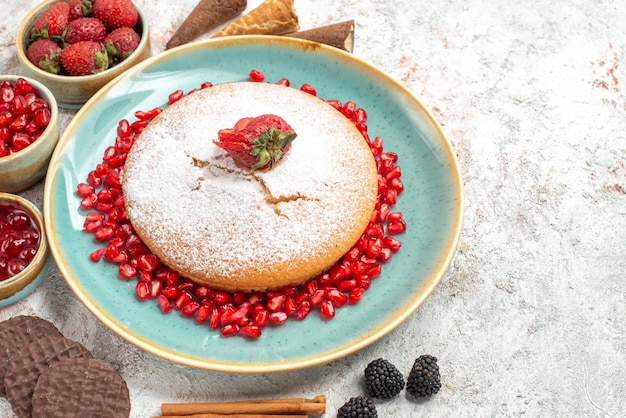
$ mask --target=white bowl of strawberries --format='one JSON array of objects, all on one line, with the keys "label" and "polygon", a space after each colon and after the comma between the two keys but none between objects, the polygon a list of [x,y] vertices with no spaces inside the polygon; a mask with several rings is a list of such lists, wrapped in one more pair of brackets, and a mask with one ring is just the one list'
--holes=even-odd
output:
[{"label": "white bowl of strawberries", "polygon": [[19,26],[16,39],[16,48],[22,74],[43,83],[52,91],[60,106],[71,107],[80,107],[99,89],[121,73],[147,58],[151,55],[148,24],[142,11],[130,0],[46,0],[28,13]]}]

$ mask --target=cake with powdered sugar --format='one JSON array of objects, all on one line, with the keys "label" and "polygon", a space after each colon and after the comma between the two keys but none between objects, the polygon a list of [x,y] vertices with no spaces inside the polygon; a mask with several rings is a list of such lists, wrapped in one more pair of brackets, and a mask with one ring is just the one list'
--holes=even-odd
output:
[{"label": "cake with powdered sugar", "polygon": [[[368,225],[377,200],[377,167],[367,142],[351,121],[322,100],[300,90],[268,83],[241,82],[224,84],[197,91],[170,105],[145,128],[129,152],[122,175],[123,190],[128,218],[143,241],[163,263],[193,281],[228,291],[260,291],[299,284],[329,268],[356,243]],[[230,155],[215,144],[219,130],[233,126],[242,118],[263,114],[279,115],[298,133],[285,156],[270,168],[252,170],[237,164]]]}]

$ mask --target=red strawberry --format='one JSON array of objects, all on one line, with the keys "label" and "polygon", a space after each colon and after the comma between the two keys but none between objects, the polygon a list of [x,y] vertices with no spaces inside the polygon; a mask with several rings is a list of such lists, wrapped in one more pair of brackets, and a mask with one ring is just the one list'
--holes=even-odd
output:
[{"label": "red strawberry", "polygon": [[46,71],[57,75],[61,70],[60,55],[62,50],[61,47],[54,42],[48,39],[39,39],[32,43],[27,49],[26,54],[29,60],[38,67]]},{"label": "red strawberry", "polygon": [[54,4],[49,8],[36,20],[31,29],[31,40],[34,40],[42,38],[49,38],[53,36],[60,36],[62,33],[68,22],[69,16],[69,4],[66,2],[60,2]]},{"label": "red strawberry", "polygon": [[65,34],[63,39],[66,43],[71,44],[81,41],[89,41],[102,42],[106,35],[106,29],[103,23],[98,19],[90,17],[81,17],[83,18],[78,18],[69,22],[66,28]]},{"label": "red strawberry", "polygon": [[89,0],[68,0],[69,8],[69,21],[75,20],[75,19],[83,17],[90,17],[92,10],[92,2]]},{"label": "red strawberry", "polygon": [[61,63],[66,71],[71,75],[79,76],[84,75],[89,75],[106,70],[108,67],[108,58],[106,50],[100,43],[92,41],[81,41],[70,45],[63,49],[60,57]]},{"label": "red strawberry", "polygon": [[121,27],[110,32],[104,39],[104,43],[112,65],[120,62],[127,58],[136,49],[140,42],[141,38],[131,27]]},{"label": "red strawberry", "polygon": [[281,159],[290,148],[292,142],[297,135],[284,119],[275,115],[267,114],[252,118],[244,118],[238,121],[233,128],[223,129],[218,132],[218,139],[216,145],[228,152],[238,165],[253,169],[271,167]]},{"label": "red strawberry", "polygon": [[100,19],[106,27],[108,32],[110,32],[120,27],[134,27],[138,20],[138,12],[131,0],[94,0],[92,11],[93,17]]}]

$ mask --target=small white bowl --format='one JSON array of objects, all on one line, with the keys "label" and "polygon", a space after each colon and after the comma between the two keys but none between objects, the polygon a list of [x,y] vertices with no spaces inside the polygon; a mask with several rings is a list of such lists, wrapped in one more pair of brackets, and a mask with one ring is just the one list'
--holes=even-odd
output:
[{"label": "small white bowl", "polygon": [[16,302],[30,294],[43,280],[47,273],[50,265],[51,259],[48,245],[45,233],[43,217],[38,208],[32,203],[24,198],[17,195],[6,193],[0,193],[0,204],[8,204],[17,206],[26,211],[34,221],[40,233],[39,247],[34,257],[25,269],[16,275],[6,280],[0,282],[0,308]]},{"label": "small white bowl", "polygon": [[107,83],[136,64],[151,56],[149,26],[143,11],[135,4],[139,17],[135,30],[141,36],[141,40],[135,51],[123,61],[109,69],[93,75],[81,76],[58,75],[46,72],[30,62],[26,55],[26,51],[31,27],[39,16],[46,10],[54,4],[65,0],[45,0],[27,14],[18,28],[16,38],[17,57],[21,67],[21,73],[26,76],[37,80],[46,85],[55,96],[60,106],[70,108],[79,108],[94,94]]},{"label": "small white bowl", "polygon": [[46,174],[49,161],[59,139],[60,134],[59,121],[59,113],[57,103],[51,91],[42,83],[27,77],[15,75],[0,75],[0,82],[9,81],[13,86],[19,78],[23,78],[31,84],[39,96],[49,104],[51,115],[49,123],[43,133],[30,145],[18,152],[0,158],[0,192],[15,193],[22,191],[38,182]]}]

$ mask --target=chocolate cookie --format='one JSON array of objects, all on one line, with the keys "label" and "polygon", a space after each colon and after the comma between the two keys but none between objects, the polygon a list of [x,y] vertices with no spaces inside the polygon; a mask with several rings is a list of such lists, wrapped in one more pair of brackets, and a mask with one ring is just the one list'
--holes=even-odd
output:
[{"label": "chocolate cookie", "polygon": [[32,399],[32,418],[80,418],[91,417],[128,418],[130,414],[130,396],[126,382],[115,369],[104,361],[94,358],[63,359],[52,365],[41,374],[35,387]]},{"label": "chocolate cookie", "polygon": [[91,353],[79,343],[60,336],[46,336],[29,343],[12,356],[4,377],[4,385],[8,399],[15,414],[20,418],[30,418],[32,411],[32,397],[34,389],[41,374],[56,362],[66,359],[92,357]]},{"label": "chocolate cookie", "polygon": [[9,363],[12,356],[21,350],[30,343],[44,336],[61,336],[60,331],[51,322],[35,316],[20,315],[1,322],[0,323],[0,396],[6,396],[4,385],[4,377]]}]

